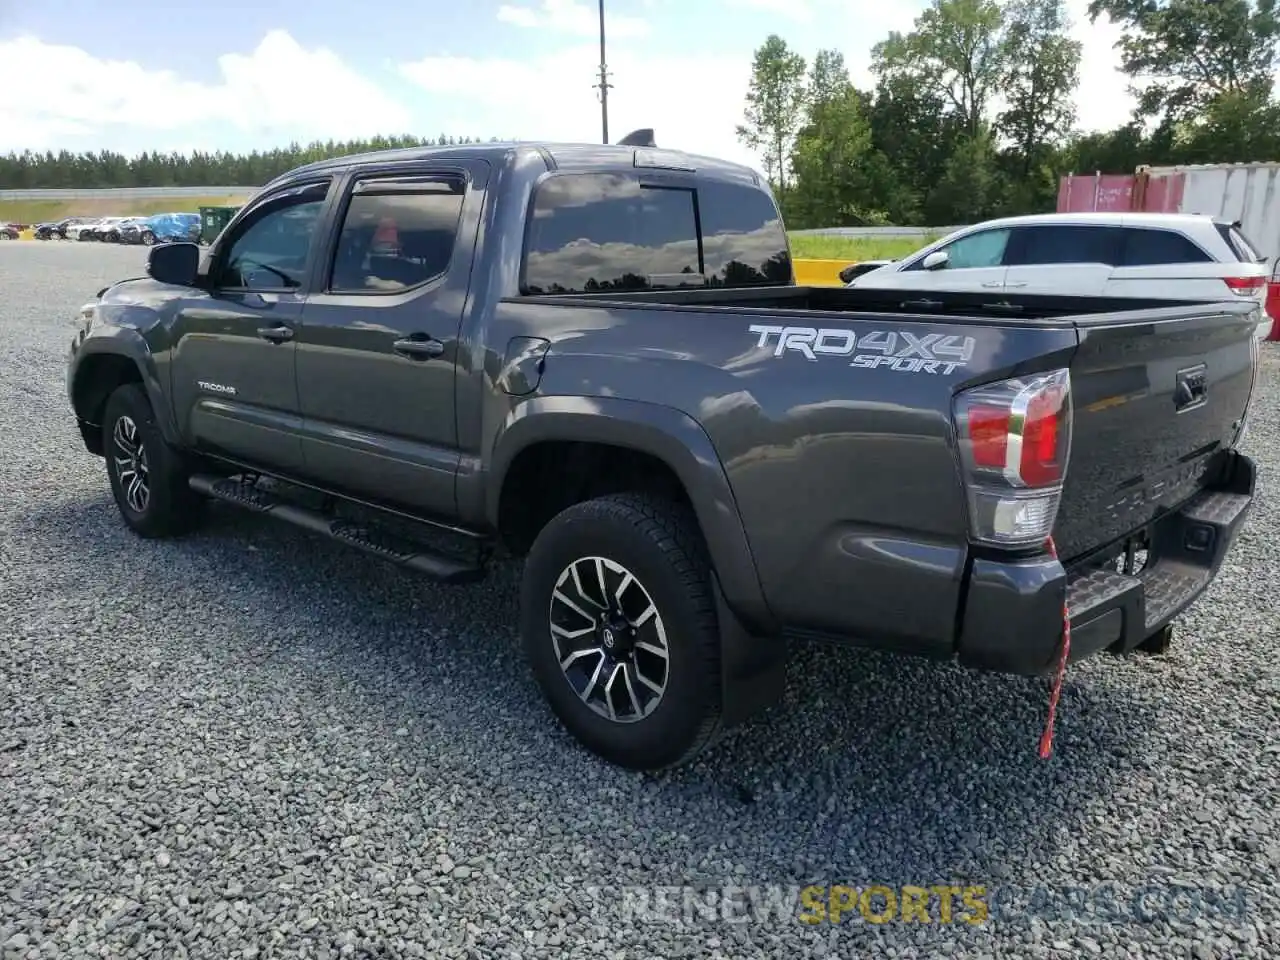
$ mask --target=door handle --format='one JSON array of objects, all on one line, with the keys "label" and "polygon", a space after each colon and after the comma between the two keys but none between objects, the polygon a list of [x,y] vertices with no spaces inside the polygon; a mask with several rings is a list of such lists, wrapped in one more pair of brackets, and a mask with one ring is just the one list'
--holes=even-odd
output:
[{"label": "door handle", "polygon": [[274,343],[282,343],[291,339],[294,335],[293,329],[284,325],[278,325],[270,327],[259,327],[257,332],[260,337]]},{"label": "door handle", "polygon": [[1003,280],[993,280],[984,282],[980,285],[984,288],[1000,288],[1006,285]]},{"label": "door handle", "polygon": [[1027,286],[1027,282],[1007,282],[1003,285],[1009,288],[1022,288]]},{"label": "door handle", "polygon": [[437,340],[417,335],[394,341],[393,348],[397,353],[412,359],[440,357],[444,351],[444,344]]}]

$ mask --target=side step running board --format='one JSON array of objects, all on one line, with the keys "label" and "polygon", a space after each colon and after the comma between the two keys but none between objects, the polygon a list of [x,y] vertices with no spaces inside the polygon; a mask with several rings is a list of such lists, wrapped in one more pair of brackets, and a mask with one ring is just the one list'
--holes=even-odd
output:
[{"label": "side step running board", "polygon": [[351,520],[333,518],[317,511],[290,502],[250,483],[214,476],[194,475],[189,480],[190,487],[198,493],[245,508],[256,513],[266,514],[338,541],[415,571],[440,582],[455,584],[474,582],[485,576],[485,566],[435,552],[421,545]]}]

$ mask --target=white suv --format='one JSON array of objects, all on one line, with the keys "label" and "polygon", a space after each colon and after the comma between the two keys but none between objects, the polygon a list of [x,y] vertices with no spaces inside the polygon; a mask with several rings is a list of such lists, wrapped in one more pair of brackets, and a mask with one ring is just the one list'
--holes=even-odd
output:
[{"label": "white suv", "polygon": [[879,267],[854,278],[848,285],[861,288],[972,291],[1008,291],[1024,293],[1201,300],[1209,301],[1241,297],[1255,298],[1259,306],[1259,338],[1266,336],[1272,324],[1264,309],[1269,272],[1263,258],[1235,224],[1205,215],[1138,213],[1063,213],[995,219],[959,230],[903,259]]}]

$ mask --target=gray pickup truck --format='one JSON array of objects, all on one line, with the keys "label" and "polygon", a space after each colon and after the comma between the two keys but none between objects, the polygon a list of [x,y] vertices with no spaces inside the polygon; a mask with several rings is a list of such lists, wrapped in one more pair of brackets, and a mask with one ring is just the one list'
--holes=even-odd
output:
[{"label": "gray pickup truck", "polygon": [[450,583],[479,578],[498,556],[524,557],[520,627],[531,668],[556,717],[587,747],[613,763],[653,770],[688,761],[725,729],[778,698],[789,644],[810,639],[850,643],[1034,676],[1056,666],[1069,616],[1072,657],[1152,646],[1213,579],[1253,499],[1255,464],[1237,451],[1257,375],[1254,306],[797,287],[783,224],[769,189],[751,169],[640,143],[609,145],[497,144],[381,152],[309,164],[267,184],[206,250],[180,242],[151,249],[146,277],[112,284],[85,306],[66,372],[69,399],[88,451],[102,457],[122,520],[144,538],[188,531],[215,499],[278,518]]}]

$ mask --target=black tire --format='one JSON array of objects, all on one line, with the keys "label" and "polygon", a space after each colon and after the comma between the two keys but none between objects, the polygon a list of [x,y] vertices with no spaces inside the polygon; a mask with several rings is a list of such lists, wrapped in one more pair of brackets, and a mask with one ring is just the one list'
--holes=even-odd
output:
[{"label": "black tire", "polygon": [[[558,719],[584,746],[607,761],[627,768],[653,771],[685,764],[716,741],[721,728],[722,702],[719,637],[710,566],[696,521],[688,510],[666,501],[637,494],[616,494],[576,504],[553,518],[538,535],[525,562],[521,596],[521,625],[525,651],[540,688]],[[639,602],[651,601],[657,612],[651,623],[664,631],[667,657],[654,659],[651,653],[630,652],[632,673],[622,675],[624,692],[643,659],[646,671],[665,662],[663,690],[655,705],[630,722],[620,722],[590,708],[565,673],[551,625],[562,608],[552,604],[557,582],[575,561],[597,557],[624,568],[605,575],[610,593],[630,573],[639,586]],[[580,642],[599,645],[601,670],[615,677],[616,663],[604,651],[603,629],[596,629]],[[634,639],[661,636],[643,624],[639,635],[631,629]],[[629,715],[639,703],[635,694],[621,702]],[[634,585],[622,593],[625,601],[634,605],[637,595]],[[585,667],[596,654],[587,654],[582,661]],[[639,681],[628,688],[640,691]]]},{"label": "black tire", "polygon": [[[194,527],[203,512],[203,500],[188,487],[188,474],[178,453],[166,443],[155,421],[153,411],[141,384],[132,383],[119,386],[108,398],[103,417],[103,446],[110,485],[118,508],[127,526],[143,538],[160,538],[180,535]],[[136,456],[130,457],[130,445],[121,441],[131,436],[136,438]],[[145,497],[139,497],[134,480],[139,477],[144,481]]]}]

